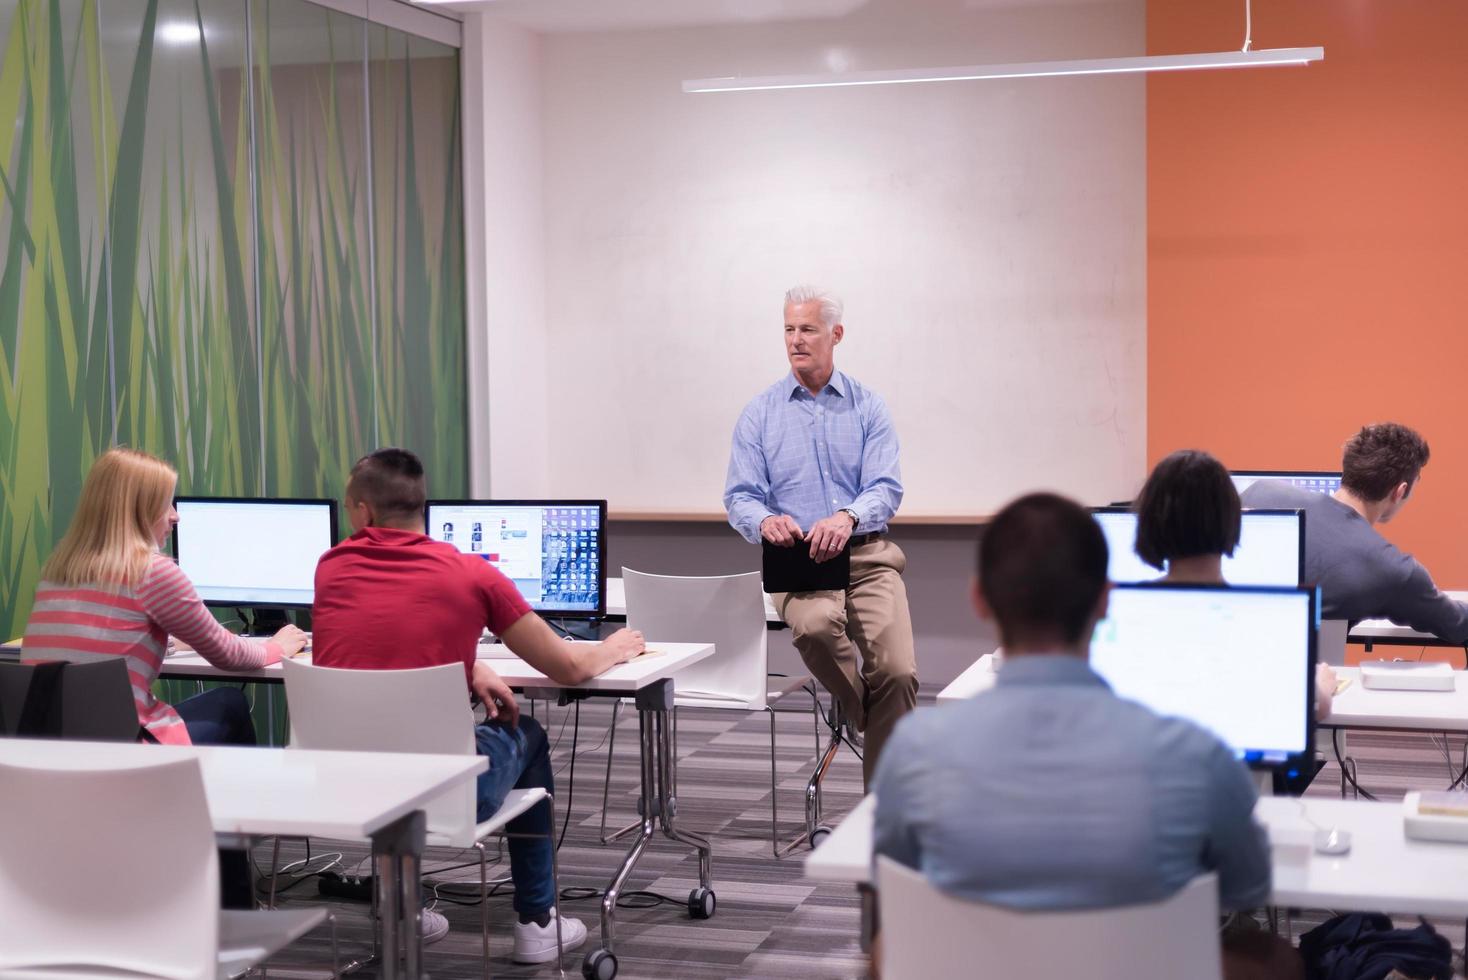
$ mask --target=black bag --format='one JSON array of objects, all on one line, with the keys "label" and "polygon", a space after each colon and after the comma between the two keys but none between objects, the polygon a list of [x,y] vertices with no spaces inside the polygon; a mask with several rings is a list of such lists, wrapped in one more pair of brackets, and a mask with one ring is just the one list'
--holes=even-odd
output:
[{"label": "black bag", "polygon": [[1395,929],[1387,916],[1376,913],[1357,913],[1333,918],[1300,937],[1300,948],[1309,980],[1384,980],[1394,970],[1415,980],[1453,980],[1451,944],[1424,921],[1412,929]]}]

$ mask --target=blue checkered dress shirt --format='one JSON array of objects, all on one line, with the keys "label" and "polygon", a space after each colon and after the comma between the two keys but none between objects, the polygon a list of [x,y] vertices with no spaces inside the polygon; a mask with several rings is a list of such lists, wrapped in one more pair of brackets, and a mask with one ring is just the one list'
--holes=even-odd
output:
[{"label": "blue checkered dress shirt", "polygon": [[837,370],[816,397],[799,383],[793,372],[754,398],[744,409],[736,425],[723,500],[732,526],[748,541],[758,543],[760,522],[772,515],[789,514],[806,532],[819,520],[847,507],[858,515],[857,534],[884,530],[902,500],[898,440],[882,398]]}]

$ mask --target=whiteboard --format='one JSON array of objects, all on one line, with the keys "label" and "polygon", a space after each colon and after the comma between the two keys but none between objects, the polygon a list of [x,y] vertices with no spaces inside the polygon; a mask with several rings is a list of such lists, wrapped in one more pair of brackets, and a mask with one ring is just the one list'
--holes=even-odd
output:
[{"label": "whiteboard", "polygon": [[[548,486],[556,495],[606,497],[613,512],[719,513],[733,426],[744,404],[786,372],[780,298],[797,281],[824,284],[846,300],[845,338],[836,365],[886,399],[901,442],[905,498],[900,517],[957,517],[990,513],[1019,492],[1046,487],[1098,504],[1130,497],[1141,483],[1145,461],[1145,88],[1141,78],[1054,79],[693,96],[678,91],[680,78],[713,76],[729,37],[713,30],[548,37],[543,52],[545,185]],[[1141,19],[1083,15],[1077,7],[1043,25],[1072,49],[1125,54]],[[799,68],[800,31],[788,25],[739,36],[768,59],[748,71]]]}]

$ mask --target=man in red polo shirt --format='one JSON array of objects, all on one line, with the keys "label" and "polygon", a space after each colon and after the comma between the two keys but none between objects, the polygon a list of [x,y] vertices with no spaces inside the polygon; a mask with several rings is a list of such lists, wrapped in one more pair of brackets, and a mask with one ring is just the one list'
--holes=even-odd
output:
[{"label": "man in red polo shirt", "polygon": [[[477,641],[486,627],[527,663],[562,685],[575,686],[643,652],[642,634],[624,628],[597,645],[561,641],[531,609],[510,581],[490,564],[425,535],[426,480],[421,462],[412,452],[386,447],[358,460],[351,473],[344,500],[354,534],[323,555],[316,570],[312,662],[320,666],[367,669],[409,669],[453,663],[463,663],[468,686],[487,706],[490,722],[476,727],[477,750],[490,758],[490,769],[478,779],[478,820],[485,820],[499,808],[510,788],[542,787],[554,791],[546,732],[533,718],[521,717],[513,694],[487,662],[476,660]],[[513,959],[526,963],[548,962],[557,956],[549,812],[538,806],[508,824],[509,840],[516,924]],[[576,919],[560,919],[564,948],[574,948],[585,941],[586,927]],[[447,922],[425,923],[425,936],[442,937]]]}]

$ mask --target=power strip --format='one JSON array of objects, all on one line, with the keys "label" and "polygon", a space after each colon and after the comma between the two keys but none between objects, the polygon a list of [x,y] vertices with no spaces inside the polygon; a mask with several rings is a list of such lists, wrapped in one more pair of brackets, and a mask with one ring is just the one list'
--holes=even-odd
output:
[{"label": "power strip", "polygon": [[356,901],[371,902],[375,883],[373,876],[345,878],[335,871],[326,871],[317,876],[319,894],[326,896]]}]

